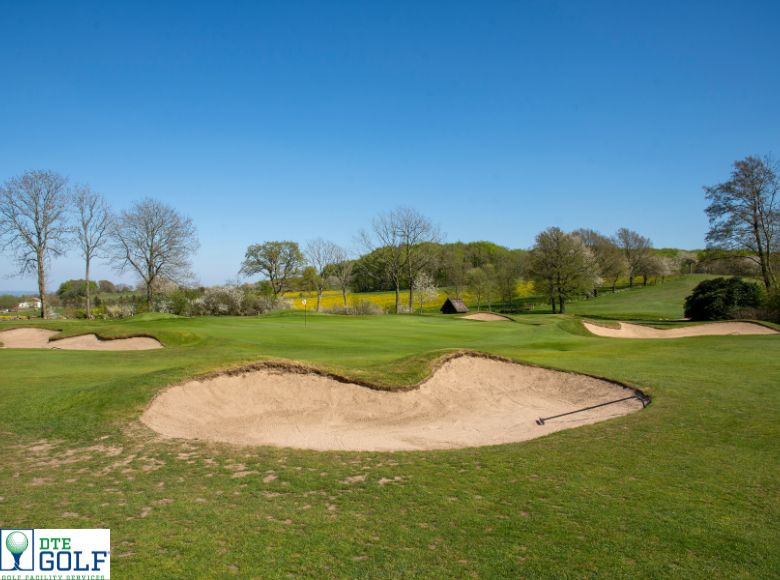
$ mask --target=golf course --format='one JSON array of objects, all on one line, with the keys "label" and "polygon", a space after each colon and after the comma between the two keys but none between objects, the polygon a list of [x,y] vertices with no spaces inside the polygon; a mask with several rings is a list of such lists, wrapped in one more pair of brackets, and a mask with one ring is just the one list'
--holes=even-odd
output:
[{"label": "golf course", "polygon": [[[99,339],[142,337],[158,340],[163,348],[124,351],[0,348],[0,528],[19,524],[44,528],[111,528],[111,563],[117,578],[432,577],[604,577],[769,578],[779,571],[780,487],[780,337],[776,333],[637,340],[599,337],[585,330],[584,319],[607,327],[621,320],[662,328],[682,326],[682,299],[702,276],[677,276],[668,282],[572,303],[569,314],[518,313],[506,321],[484,322],[443,315],[337,316],[286,311],[253,317],[181,317],[149,313],[118,321],[74,320],[0,322],[0,332],[21,327],[55,330],[57,339],[95,333]],[[642,392],[651,403],[632,412],[514,443],[412,451],[325,451],[266,445],[245,445],[162,435],[141,419],[167,387],[240,369],[293,365],[355,383],[349,388],[406,392],[436,373],[443,360],[457,353],[478,353],[503,362],[586,375]]]}]

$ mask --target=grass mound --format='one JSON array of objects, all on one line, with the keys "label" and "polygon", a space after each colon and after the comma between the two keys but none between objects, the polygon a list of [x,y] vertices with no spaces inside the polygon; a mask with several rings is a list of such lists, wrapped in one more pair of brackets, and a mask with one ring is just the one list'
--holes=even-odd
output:
[{"label": "grass mound", "polygon": [[152,312],[146,312],[139,314],[135,315],[128,320],[135,321],[152,321],[161,320],[178,319],[184,317],[177,315],[168,313]]}]

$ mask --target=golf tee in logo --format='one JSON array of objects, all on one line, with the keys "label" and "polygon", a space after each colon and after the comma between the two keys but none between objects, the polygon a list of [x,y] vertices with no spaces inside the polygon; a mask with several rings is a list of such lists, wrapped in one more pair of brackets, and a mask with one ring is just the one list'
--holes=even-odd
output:
[{"label": "golf tee in logo", "polygon": [[13,531],[6,536],[5,544],[7,549],[12,555],[14,559],[14,566],[13,570],[21,571],[20,562],[21,557],[28,548],[29,542],[27,535],[21,531]]},{"label": "golf tee in logo", "polygon": [[0,578],[35,578],[35,580],[88,578],[92,580],[104,580],[110,578],[110,530],[104,529],[0,529]]}]

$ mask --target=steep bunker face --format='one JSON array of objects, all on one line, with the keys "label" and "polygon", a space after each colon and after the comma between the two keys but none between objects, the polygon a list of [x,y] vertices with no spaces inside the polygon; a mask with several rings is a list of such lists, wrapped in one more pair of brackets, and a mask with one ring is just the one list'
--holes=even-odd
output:
[{"label": "steep bunker face", "polygon": [[162,344],[154,338],[146,337],[137,337],[107,340],[102,340],[93,334],[83,335],[55,340],[50,339],[59,332],[36,328],[19,328],[0,332],[0,342],[4,348],[26,348],[76,350],[114,351],[146,350],[163,348]]},{"label": "steep bunker face", "polygon": [[639,400],[633,399],[537,424],[535,420],[634,395],[634,391],[610,382],[576,374],[554,371],[474,356],[463,356],[446,362],[418,388],[403,392],[379,391],[320,375],[272,369],[254,370],[238,376],[221,376],[174,386],[162,392],[140,418],[143,423],[164,436],[248,445],[263,445],[318,450],[385,451],[425,450],[472,447],[523,441],[561,430],[625,415],[644,408]]},{"label": "steep bunker face", "polygon": [[472,320],[486,322],[502,322],[511,321],[512,319],[506,316],[498,314],[487,312],[478,312],[470,315],[462,316],[461,319],[466,320]]},{"label": "steep bunker face", "polygon": [[618,328],[610,328],[586,322],[583,322],[584,327],[594,335],[605,337],[631,339],[668,339],[705,336],[748,335],[768,335],[779,334],[775,330],[759,324],[744,322],[721,322],[662,329],[622,322],[618,323]]}]

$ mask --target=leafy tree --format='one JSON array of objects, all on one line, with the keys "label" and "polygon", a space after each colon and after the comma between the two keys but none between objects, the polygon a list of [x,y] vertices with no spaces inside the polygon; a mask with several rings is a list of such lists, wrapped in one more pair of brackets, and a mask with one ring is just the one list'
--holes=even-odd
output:
[{"label": "leafy tree", "polygon": [[112,282],[108,280],[100,280],[98,283],[99,291],[105,293],[114,293],[118,291],[116,285]]},{"label": "leafy tree", "polygon": [[67,280],[60,285],[56,293],[64,305],[80,306],[86,297],[88,291],[95,293],[98,288],[97,284],[93,281],[80,280]]},{"label": "leafy tree", "polygon": [[290,289],[289,280],[300,273],[304,262],[303,255],[297,243],[290,241],[271,241],[261,244],[250,245],[247,251],[239,273],[249,276],[260,274],[265,277],[275,302],[279,295]]},{"label": "leafy tree", "polygon": [[66,178],[52,171],[33,170],[8,180],[0,189],[0,249],[9,250],[14,256],[20,274],[36,273],[41,304],[40,317],[47,318],[48,308],[46,290],[46,272],[51,259],[63,255],[70,237],[67,219],[67,204],[69,195]]},{"label": "leafy tree", "polygon": [[524,268],[525,254],[519,251],[507,251],[499,254],[495,264],[492,264],[495,270],[495,279],[496,289],[502,302],[506,304],[511,305],[515,295],[518,280],[519,280]]},{"label": "leafy tree", "polygon": [[301,272],[301,276],[298,282],[299,284],[299,289],[306,292],[318,292],[318,309],[319,307],[319,295],[321,292],[320,288],[324,288],[324,279],[319,274],[314,266],[305,266]]},{"label": "leafy tree", "polygon": [[20,301],[18,296],[5,294],[0,296],[0,309],[10,309],[16,307]]},{"label": "leafy tree", "polygon": [[641,275],[641,270],[650,253],[653,244],[649,239],[632,230],[625,228],[620,228],[616,234],[614,239],[614,243],[623,253],[627,267],[629,278],[629,286],[633,288],[635,276]]},{"label": "leafy tree", "polygon": [[466,285],[473,298],[477,303],[477,311],[481,311],[482,302],[489,296],[491,289],[491,281],[489,276],[485,269],[477,267],[469,270],[466,275]]},{"label": "leafy tree", "polygon": [[376,249],[357,258],[354,262],[352,280],[352,284],[354,292],[366,292],[382,290],[391,290],[395,287],[388,279],[386,273],[384,257],[384,253],[382,249]]},{"label": "leafy tree", "polygon": [[477,241],[466,244],[466,253],[471,266],[476,267],[482,267],[488,264],[496,264],[501,256],[507,252],[507,248],[491,242],[485,241]]},{"label": "leafy tree", "polygon": [[762,297],[759,288],[756,284],[744,281],[740,278],[725,278],[721,277],[700,282],[685,300],[685,316],[693,320],[716,320],[729,319],[737,317],[741,308],[748,307],[754,308],[760,306]]},{"label": "leafy tree", "polygon": [[437,278],[442,286],[448,286],[452,288],[454,293],[454,297],[459,298],[466,283],[466,275],[469,268],[469,262],[467,262],[466,245],[462,243],[458,242],[456,243],[443,245],[439,247],[439,254],[437,262]]},{"label": "leafy tree", "polygon": [[772,255],[779,251],[780,223],[780,210],[778,164],[768,157],[760,158],[750,156],[734,163],[734,168],[728,181],[712,186],[705,186],[706,198],[710,203],[706,210],[710,225],[706,241],[714,247],[748,250],[750,258],[759,265],[764,286],[768,289],[776,284]]},{"label": "leafy tree", "polygon": [[564,314],[567,301],[577,295],[584,294],[591,291],[597,276],[596,266],[592,257],[579,237],[564,232],[556,227],[551,227],[537,235],[535,245],[531,252],[529,268],[529,273],[536,286],[544,290],[548,295],[553,312],[556,313],[556,300],[560,312]]},{"label": "leafy tree", "polygon": [[[626,261],[621,251],[612,240],[596,231],[591,229],[578,229],[573,234],[581,239],[584,245],[588,248],[592,255],[598,268],[598,273],[602,279],[609,282],[614,294],[616,290],[617,281],[626,271]],[[597,294],[597,289],[594,287],[594,294]]]},{"label": "leafy tree", "polygon": [[681,271],[685,273],[692,274],[698,262],[696,253],[688,251],[681,251],[678,255],[679,264]]}]

